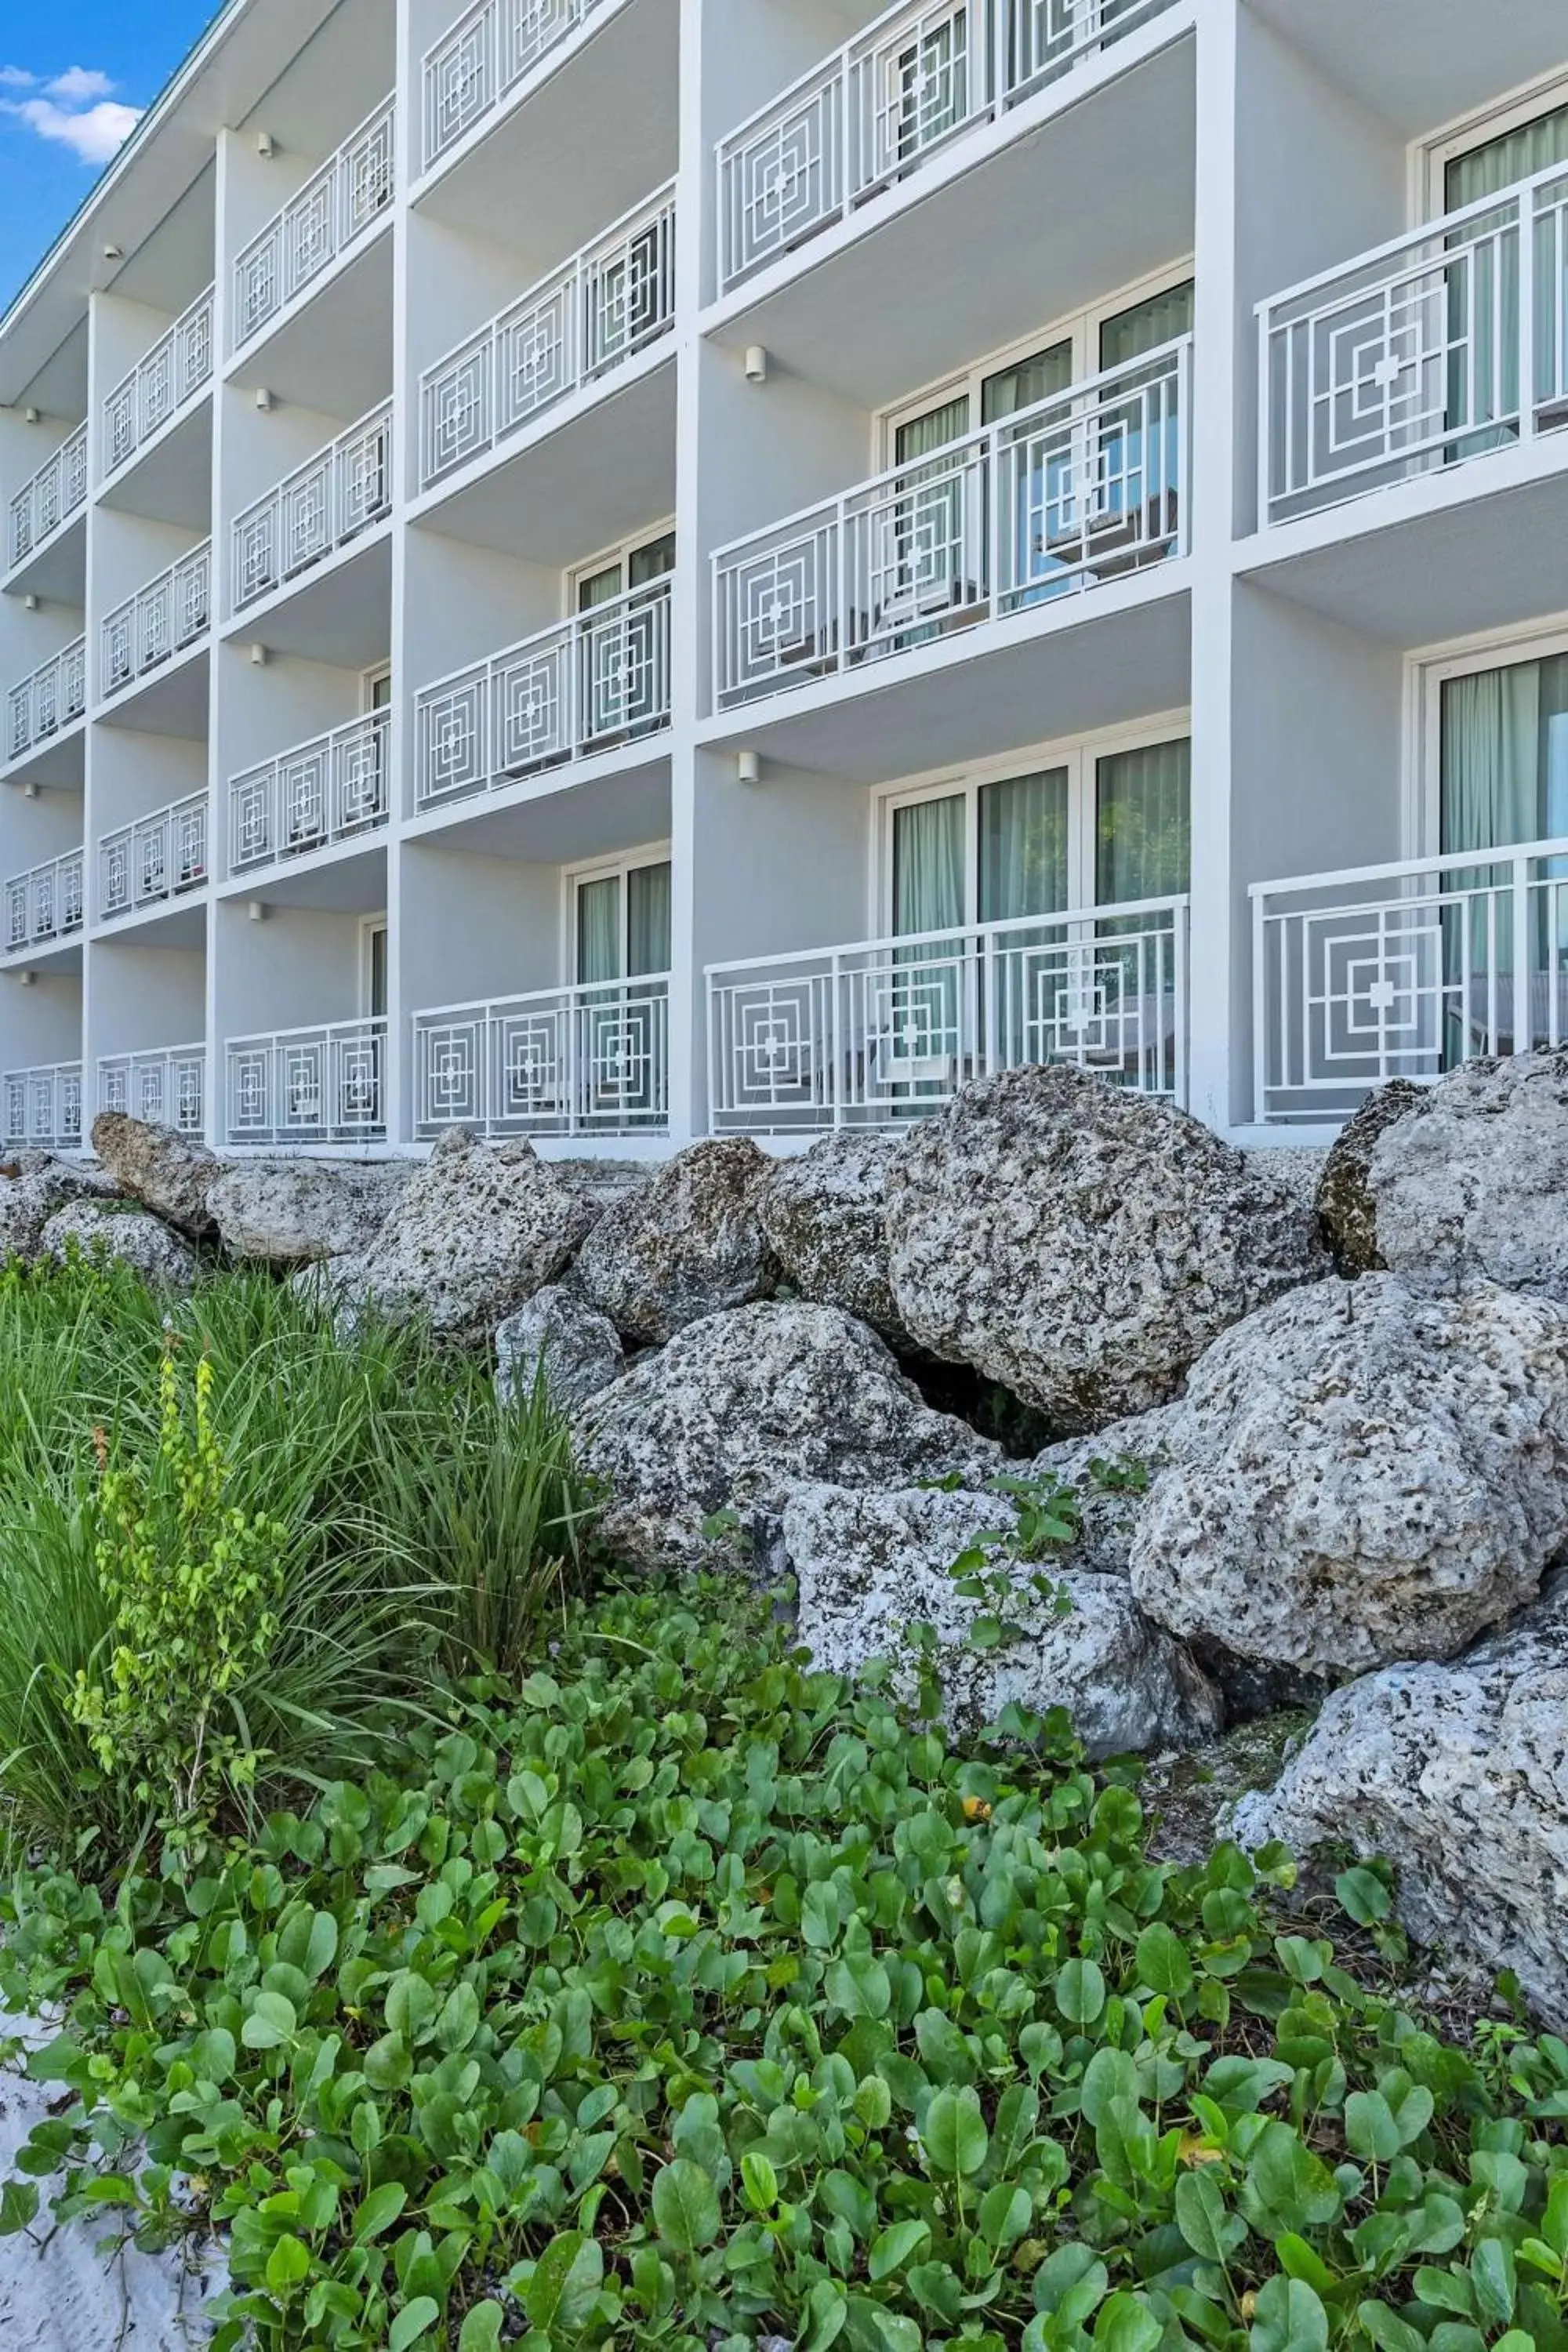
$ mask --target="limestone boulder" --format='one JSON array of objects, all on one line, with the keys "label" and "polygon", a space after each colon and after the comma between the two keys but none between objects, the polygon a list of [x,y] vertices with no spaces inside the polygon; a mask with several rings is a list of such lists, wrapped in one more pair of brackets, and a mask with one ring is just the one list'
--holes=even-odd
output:
[{"label": "limestone boulder", "polygon": [[50,1219],[68,1202],[118,1197],[112,1180],[89,1163],[68,1161],[43,1154],[26,1154],[0,1167],[0,1265],[14,1256],[32,1263],[39,1255],[44,1231]]},{"label": "limestone boulder", "polygon": [[1000,1465],[1000,1450],[955,1419],[931,1411],[876,1333],[837,1309],[795,1302],[768,1302],[702,1318],[679,1331],[663,1349],[591,1400],[573,1422],[581,1467],[604,1482],[608,1499],[600,1531],[612,1550],[640,1570],[748,1569],[773,1551],[782,1506],[792,1488],[805,1482],[872,1488],[906,1486],[952,1473],[978,1484]]},{"label": "limestone boulder", "polygon": [[1394,1276],[1373,1274],[1352,1285],[1332,1279],[1275,1302],[1223,1337],[1195,1369],[1168,1437],[1172,1461],[1158,1475],[1131,1545],[1131,1582],[1142,1607],[1181,1638],[1220,1642],[1245,1659],[1338,1679],[1402,1659],[1447,1659],[1531,1601],[1568,1540],[1568,1309],[1485,1285],[1451,1300],[1414,1295]]},{"label": "limestone boulder", "polygon": [[1224,1330],[1271,1299],[1328,1269],[1312,1217],[1289,1189],[1249,1170],[1245,1157],[1185,1114],[1061,1066],[1015,1070],[972,1085],[910,1138],[887,1174],[887,1213],[892,1297],[912,1339],[939,1358],[968,1364],[1042,1411],[1064,1435],[1091,1431],[1169,1401],[1179,1392],[1189,1368]]},{"label": "limestone boulder", "polygon": [[1348,1279],[1385,1267],[1378,1246],[1375,1203],[1369,1185],[1373,1153],[1385,1132],[1401,1122],[1420,1117],[1430,1108],[1431,1091],[1399,1078],[1374,1092],[1344,1127],[1327,1155],[1318,1184],[1315,1204],[1320,1225],[1338,1271]]},{"label": "limestone boulder", "polygon": [[1170,1437],[1180,1406],[1167,1406],[1116,1423],[1097,1434],[1063,1441],[1042,1451],[1028,1466],[1026,1475],[1033,1482],[1053,1481],[1072,1490],[1081,1532],[1069,1555],[1074,1568],[1101,1574],[1129,1575],[1132,1542],[1145,1513],[1154,1476],[1170,1459]]},{"label": "limestone boulder", "polygon": [[[1142,1751],[1213,1737],[1223,1724],[1219,1696],[1178,1643],[1142,1615],[1126,1579],[1076,1570],[1072,1555],[1030,1567],[994,1552],[993,1571],[1006,1579],[1006,1599],[983,1599],[961,1592],[952,1566],[983,1532],[1005,1536],[1016,1527],[1014,1507],[998,1495],[910,1489],[864,1492],[833,1485],[796,1489],[784,1507],[781,1544],[798,1580],[800,1637],[821,1669],[853,1677],[878,1657],[891,1660],[896,1688],[909,1699],[918,1696],[921,1657],[909,1637],[912,1623],[931,1626],[936,1642],[931,1659],[950,1723],[966,1731],[994,1721],[1010,1702],[1039,1713],[1064,1706],[1091,1756]],[[977,1616],[1002,1615],[1004,1638],[993,1646],[976,1646],[971,1637]]]},{"label": "limestone boulder", "polygon": [[331,1295],[353,1307],[366,1307],[396,1321],[421,1318],[439,1336],[466,1344],[485,1345],[504,1318],[563,1271],[593,1222],[593,1208],[559,1181],[525,1140],[484,1146],[468,1130],[455,1128],[444,1134],[407,1182],[392,1212],[367,1248],[329,1260],[312,1295]]},{"label": "limestone boulder", "polygon": [[1231,1830],[1249,1848],[1279,1837],[1302,1854],[1323,1842],[1348,1842],[1364,1855],[1383,1855],[1396,1867],[1399,1915],[1418,1940],[1447,1942],[1495,1969],[1511,1969],[1549,2025],[1568,2032],[1568,1583],[1558,1578],[1538,1604],[1507,1629],[1453,1663],[1398,1663],[1335,1692],[1273,1790],[1241,1800]]},{"label": "limestone boulder", "polygon": [[848,1130],[826,1136],[803,1155],[776,1161],[762,1197],[762,1226],[786,1283],[806,1299],[840,1308],[871,1326],[897,1346],[910,1344],[891,1293],[886,1220],[887,1174],[903,1148],[903,1138],[869,1130]]},{"label": "limestone boulder", "polygon": [[1378,1258],[1413,1286],[1451,1294],[1481,1280],[1568,1303],[1568,1050],[1467,1063],[1427,1092],[1421,1114],[1386,1124],[1372,1149],[1365,1183],[1373,1207]]},{"label": "limestone boulder", "polygon": [[676,1332],[705,1317],[756,1300],[772,1292],[777,1270],[762,1225],[762,1204],[773,1163],[750,1138],[729,1137],[692,1144],[653,1171],[643,1184],[605,1206],[581,1252],[575,1276],[591,1303],[609,1318],[626,1340],[660,1346]]},{"label": "limestone boulder", "polygon": [[164,1127],[107,1110],[93,1119],[91,1147],[120,1193],[132,1198],[192,1240],[210,1238],[216,1229],[206,1199],[223,1164],[203,1143]]},{"label": "limestone boulder", "polygon": [[409,1161],[359,1162],[299,1160],[242,1162],[225,1169],[209,1189],[206,1202],[224,1246],[232,1257],[287,1268],[364,1249],[399,1202],[415,1169]]},{"label": "limestone boulder", "polygon": [[202,1270],[196,1251],[182,1234],[145,1211],[113,1207],[100,1201],[78,1200],[57,1211],[42,1227],[39,1252],[64,1265],[76,1254],[90,1258],[100,1255],[134,1268],[152,1287],[183,1293],[193,1289]]},{"label": "limestone boulder", "polygon": [[568,1417],[625,1374],[626,1360],[620,1339],[613,1324],[572,1287],[553,1284],[539,1291],[500,1326],[495,1334],[498,1389],[503,1402],[524,1403],[531,1398],[542,1370],[547,1392],[557,1411]]}]

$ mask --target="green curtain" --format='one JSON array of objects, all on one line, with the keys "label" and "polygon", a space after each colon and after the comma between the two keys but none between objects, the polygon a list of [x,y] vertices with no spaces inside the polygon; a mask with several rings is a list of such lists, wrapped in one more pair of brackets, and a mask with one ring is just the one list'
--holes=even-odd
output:
[{"label": "green curtain", "polygon": [[633,869],[627,877],[627,971],[630,976],[664,973],[669,970],[671,930],[671,869],[668,862]]},{"label": "green curtain", "polygon": [[1073,347],[1069,339],[1020,360],[985,378],[982,386],[982,424],[989,425],[1022,412],[1069,388],[1073,379]]},{"label": "green curtain", "polygon": [[624,583],[621,564],[617,562],[578,581],[577,605],[579,612],[586,613],[611,602],[622,593]]},{"label": "green curtain", "polygon": [[897,467],[915,464],[964,436],[969,429],[969,398],[965,393],[898,425],[895,436],[894,458]]},{"label": "green curtain", "polygon": [[1100,336],[1100,363],[1102,371],[1120,366],[1194,331],[1194,282],[1191,280],[1150,298],[1103,321]]},{"label": "green curtain", "polygon": [[979,919],[981,922],[1007,921],[1054,913],[1065,908],[1068,899],[1068,774],[1065,768],[1005,780],[984,786],[979,793]]},{"label": "green curtain", "polygon": [[1184,893],[1189,886],[1190,855],[1191,746],[1185,739],[1103,757],[1097,762],[1096,902],[1106,905]]},{"label": "green curtain", "polygon": [[[1482,323],[1474,364],[1467,371],[1461,351],[1450,360],[1448,419],[1467,436],[1450,453],[1457,459],[1511,442],[1518,428],[1490,420],[1515,415],[1521,403],[1518,367],[1520,306],[1518,248],[1510,243],[1500,256],[1492,249],[1479,249],[1469,262],[1450,273],[1449,309],[1453,333],[1462,334],[1470,311]],[[1499,194],[1523,179],[1568,160],[1568,108],[1564,106],[1450,160],[1445,170],[1445,211],[1457,210]],[[1560,373],[1562,305],[1568,300],[1568,262],[1559,277],[1549,239],[1532,239],[1536,321],[1535,394],[1543,402],[1568,391]],[[1474,276],[1468,306],[1465,278]],[[1498,320],[1495,338],[1486,328],[1494,317]]]},{"label": "green curtain", "polygon": [[965,919],[965,856],[966,803],[963,794],[900,805],[893,813],[893,930],[899,936],[963,929]]},{"label": "green curtain", "polygon": [[1440,832],[1443,851],[1487,850],[1539,837],[1541,831],[1541,665],[1531,662],[1445,681],[1442,690],[1441,731]]},{"label": "green curtain", "polygon": [[577,979],[582,983],[599,983],[621,977],[621,877],[611,876],[579,884],[576,894],[577,938]]}]

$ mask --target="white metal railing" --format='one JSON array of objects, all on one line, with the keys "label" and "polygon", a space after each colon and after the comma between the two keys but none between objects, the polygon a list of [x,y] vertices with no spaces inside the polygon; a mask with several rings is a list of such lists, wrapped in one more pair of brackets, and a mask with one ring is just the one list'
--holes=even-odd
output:
[{"label": "white metal railing", "polygon": [[395,170],[395,98],[386,98],[236,258],[232,349],[238,351],[300,292],[390,213]]},{"label": "white metal railing", "polygon": [[102,419],[102,465],[106,478],[122,466],[210,381],[213,366],[214,289],[209,286],[104,399]]},{"label": "white metal railing", "polygon": [[1189,900],[1181,896],[903,938],[883,939],[707,968],[709,1105],[713,1129],[780,1132],[842,1126],[893,1124],[939,1109],[966,1080],[1014,1067],[1063,1061],[1143,1094],[1185,1104]]},{"label": "white metal railing", "polygon": [[107,615],[100,626],[100,698],[108,698],[189,647],[206,633],[211,620],[211,541],[191,551]]},{"label": "white metal railing", "polygon": [[167,1127],[183,1135],[201,1137],[205,1132],[205,1046],[200,1043],[173,1048],[100,1058],[98,1065],[98,1109],[122,1112],[149,1124]]},{"label": "white metal railing", "polygon": [[226,1135],[230,1144],[287,1145],[382,1141],[385,1135],[385,1019],[378,1017],[309,1027],[229,1041],[226,1047]]},{"label": "white metal railing", "polygon": [[305,854],[385,825],[390,815],[389,710],[380,709],[231,778],[229,788],[229,871],[235,875]]},{"label": "white metal railing", "polygon": [[668,975],[661,974],[563,987],[508,999],[416,1013],[413,1022],[416,1134],[429,1139],[455,1123],[475,1126],[489,1136],[664,1131],[668,1120]]},{"label": "white metal railing", "polygon": [[78,848],[6,880],[5,950],[8,954],[68,938],[81,930],[84,920],[84,856]]},{"label": "white metal railing", "polygon": [[602,0],[477,0],[426,54],[422,62],[424,165],[428,168],[459,141],[474,124],[498,105],[536,66],[602,4]]},{"label": "white metal railing", "polygon": [[1369,1091],[1394,1077],[1429,1083],[1467,1059],[1568,1045],[1568,835],[1497,849],[1453,852],[1425,858],[1253,884],[1255,1115],[1266,1120],[1335,1122],[1353,1111]]},{"label": "white metal railing", "polygon": [[82,718],[86,708],[86,640],[79,637],[10,689],[8,699],[7,757],[14,761],[55,736],[63,728]]},{"label": "white metal railing", "polygon": [[903,650],[1111,579],[1187,550],[1192,341],[1184,337],[1128,365],[1114,369],[714,553],[715,688],[721,709]]},{"label": "white metal railing", "polygon": [[88,483],[87,425],[79,426],[12,498],[9,510],[8,564],[14,568],[51,537],[86,502]]},{"label": "white metal railing", "polygon": [[390,513],[392,410],[390,402],[363,418],[234,520],[231,532],[232,598],[237,612],[300,573]]},{"label": "white metal railing", "polygon": [[510,436],[568,394],[609,373],[670,330],[674,321],[675,215],[672,186],[650,198],[423,374],[421,385],[421,484],[423,488]]},{"label": "white metal railing", "polygon": [[101,920],[166,901],[204,887],[209,878],[208,796],[205,790],[103,835],[99,840],[99,914]]},{"label": "white metal railing", "polygon": [[82,1141],[82,1069],[79,1061],[7,1072],[0,1081],[4,1105],[5,1141],[7,1146],[60,1150],[79,1150]]},{"label": "white metal railing", "polygon": [[906,177],[965,128],[1016,103],[1159,15],[1173,0],[899,0],[868,27],[721,142],[718,152],[721,287],[726,288],[812,236],[880,190]]},{"label": "white metal railing", "polygon": [[1259,305],[1261,402],[1260,517],[1275,523],[1568,425],[1568,166],[1558,165],[1425,226]]},{"label": "white metal railing", "polygon": [[547,766],[665,729],[670,718],[670,580],[667,577],[577,615],[423,689],[416,702],[416,797],[419,808],[502,784]]}]

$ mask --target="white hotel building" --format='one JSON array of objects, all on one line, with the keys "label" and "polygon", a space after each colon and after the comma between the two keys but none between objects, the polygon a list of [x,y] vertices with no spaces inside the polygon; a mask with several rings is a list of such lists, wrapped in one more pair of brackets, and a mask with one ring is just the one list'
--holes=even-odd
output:
[{"label": "white hotel building", "polygon": [[97,1108],[119,1105],[235,1146],[411,1150],[456,1119],[562,1151],[651,1155],[713,1131],[779,1139],[910,1117],[980,1070],[1058,1057],[1184,1105],[1239,1139],[1321,1138],[1377,1083],[1568,1034],[1568,8],[1550,0],[232,0],[0,324],[0,1102],[5,1141],[78,1145]]}]

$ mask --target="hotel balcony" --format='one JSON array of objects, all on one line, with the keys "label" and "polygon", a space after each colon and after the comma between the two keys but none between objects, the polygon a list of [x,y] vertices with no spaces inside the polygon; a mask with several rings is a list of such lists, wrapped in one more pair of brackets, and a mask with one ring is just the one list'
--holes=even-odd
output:
[{"label": "hotel balcony", "polygon": [[1252,886],[1256,1116],[1268,1123],[1338,1125],[1375,1089],[1395,1077],[1427,1084],[1469,1058],[1499,1056],[1568,1045],[1568,837],[1263,882]]},{"label": "hotel balcony", "polygon": [[489,1137],[659,1134],[668,1128],[669,976],[659,974],[541,991],[506,1000],[444,1008],[413,1016],[416,1133],[429,1140],[455,1123],[472,1126]]},{"label": "hotel balcony", "polygon": [[12,499],[8,516],[7,562],[12,571],[42,551],[86,504],[88,487],[88,445],[86,424],[75,430]]},{"label": "hotel balcony", "polygon": [[978,123],[991,120],[1152,20],[1174,0],[902,0],[723,140],[719,150],[720,286],[722,293],[851,213],[881,190],[910,179],[928,160]]},{"label": "hotel balcony", "polygon": [[715,700],[723,711],[1115,582],[1187,551],[1192,344],[1186,337],[1133,363],[1113,370],[719,551],[714,554]]},{"label": "hotel balcony", "polygon": [[8,1148],[77,1150],[82,1145],[82,1073],[80,1061],[41,1066],[5,1073],[0,1082],[4,1118],[4,1142]]},{"label": "hotel balcony", "polygon": [[370,413],[235,519],[231,527],[232,602],[237,614],[308,571],[386,518],[391,509],[392,404],[387,403]]},{"label": "hotel balcony", "polygon": [[84,856],[78,848],[11,878],[5,884],[5,953],[9,956],[58,944],[80,933],[84,923]]},{"label": "hotel balcony", "polygon": [[386,1020],[374,1017],[229,1040],[225,1048],[225,1137],[229,1145],[281,1148],[313,1145],[370,1145],[385,1141]]},{"label": "hotel balcony", "polygon": [[208,835],[208,795],[202,792],[103,835],[99,842],[99,919],[103,921],[160,907],[205,887],[209,877]]},{"label": "hotel balcony", "polygon": [[428,170],[530,76],[605,0],[476,0],[446,35],[427,51],[422,62],[424,168]]},{"label": "hotel balcony", "polygon": [[237,354],[340,258],[356,250],[390,215],[395,173],[395,98],[388,96],[238,256],[234,265],[232,351]]},{"label": "hotel balcony", "polygon": [[102,470],[106,480],[126,466],[162,429],[188,407],[211,381],[213,370],[214,289],[208,288],[107,396],[102,406]]},{"label": "hotel balcony", "polygon": [[422,690],[416,704],[416,804],[421,814],[465,795],[491,792],[566,762],[608,751],[668,728],[670,718],[670,581],[667,576],[566,620]]},{"label": "hotel balcony", "polygon": [[86,646],[85,636],[76,640],[9,690],[6,753],[13,763],[42,747],[86,715]]},{"label": "hotel balcony", "polygon": [[164,1126],[182,1135],[200,1137],[205,1133],[205,1046],[198,1044],[130,1055],[100,1057],[98,1064],[98,1109],[124,1113],[150,1124]]},{"label": "hotel balcony", "polygon": [[390,817],[389,711],[381,709],[347,723],[230,779],[228,871],[231,877],[245,876],[363,836],[386,826]]},{"label": "hotel balcony", "polygon": [[881,939],[707,968],[709,1120],[713,1132],[798,1133],[847,1126],[894,1127],[941,1108],[966,1081],[1014,1067],[1063,1062],[1150,1097],[1186,1104],[1189,901],[1184,896],[1083,909],[946,932]]},{"label": "hotel balcony", "polygon": [[107,615],[101,625],[100,699],[106,700],[162,667],[205,638],[211,622],[211,541],[191,551]]},{"label": "hotel balcony", "polygon": [[672,188],[652,196],[426,372],[421,379],[420,488],[424,491],[487,451],[497,449],[572,394],[600,381],[672,329],[675,316],[675,212]]},{"label": "hotel balcony", "polygon": [[1262,383],[1260,520],[1276,525],[1422,476],[1433,478],[1568,425],[1568,168],[1559,165],[1441,218],[1259,305]]}]

